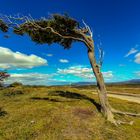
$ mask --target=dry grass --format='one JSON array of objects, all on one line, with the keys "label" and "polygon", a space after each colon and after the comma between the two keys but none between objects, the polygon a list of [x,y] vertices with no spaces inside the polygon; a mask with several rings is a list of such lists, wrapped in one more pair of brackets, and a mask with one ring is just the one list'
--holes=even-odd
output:
[{"label": "dry grass", "polygon": [[[115,85],[108,84],[107,86],[107,90],[110,91],[122,93],[126,94],[124,93],[138,94],[140,94],[140,85],[136,84],[130,84],[126,85],[128,84],[119,85],[121,84]],[[96,90],[96,86],[95,85],[93,86],[89,85],[91,86],[81,86],[77,88],[80,89],[84,89],[91,90],[89,89],[93,90],[92,89]]]},{"label": "dry grass", "polygon": [[[91,94],[88,90],[86,92],[76,88],[64,87],[12,87],[12,88],[0,90],[0,112],[5,112],[5,114],[0,117],[0,140],[140,140],[140,119],[134,117],[116,116],[117,119],[125,120],[127,121],[134,120],[134,126],[124,125],[120,125],[118,128],[109,123],[105,121],[101,114],[99,113],[100,107],[98,103],[98,99],[96,95]],[[124,101],[115,99],[110,99],[111,104],[115,108],[120,109],[124,111],[129,111],[136,112],[140,111],[140,105],[129,102]]]}]

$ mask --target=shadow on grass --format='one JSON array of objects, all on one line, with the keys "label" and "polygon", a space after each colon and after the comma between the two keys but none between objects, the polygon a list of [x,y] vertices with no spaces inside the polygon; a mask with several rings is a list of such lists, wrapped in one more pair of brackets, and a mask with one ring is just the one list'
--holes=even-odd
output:
[{"label": "shadow on grass", "polygon": [[[51,102],[72,102],[76,100],[64,100],[64,99],[62,100],[62,99],[52,99],[52,98],[48,98],[48,97],[31,97],[30,99],[32,99],[32,100],[46,100],[46,101],[51,101]],[[77,100],[76,101],[77,101]]]},{"label": "shadow on grass", "polygon": [[51,99],[46,97],[40,98],[42,97],[32,97],[29,99],[38,100],[45,100],[55,102],[60,102],[62,101],[55,99]]},{"label": "shadow on grass", "polygon": [[72,99],[82,99],[90,101],[91,103],[95,105],[98,111],[101,111],[101,107],[100,104],[98,104],[94,99],[87,97],[89,96],[78,94],[79,93],[75,93],[67,91],[57,91],[49,93],[49,95],[54,96],[59,96]]},{"label": "shadow on grass", "polygon": [[[73,99],[78,100],[76,99],[84,100],[88,100],[89,101],[96,106],[97,110],[100,112],[101,111],[101,107],[100,104],[98,104],[94,99],[87,97],[89,96],[78,94],[79,93],[75,93],[67,91],[63,92],[65,91],[54,91],[56,92],[51,92],[47,95],[52,96],[57,96],[64,97],[69,99]],[[67,100],[53,99],[46,97],[43,98],[39,97],[33,97],[30,99],[37,100],[45,100],[55,102],[72,102],[72,100]]]}]

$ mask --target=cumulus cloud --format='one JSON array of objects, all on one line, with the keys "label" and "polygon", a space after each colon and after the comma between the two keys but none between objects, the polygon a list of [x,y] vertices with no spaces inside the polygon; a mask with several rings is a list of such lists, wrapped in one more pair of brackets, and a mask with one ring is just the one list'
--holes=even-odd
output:
[{"label": "cumulus cloud", "polygon": [[63,63],[67,63],[70,62],[66,59],[60,59],[59,62]]},{"label": "cumulus cloud", "polygon": [[38,66],[47,65],[47,60],[44,59],[33,54],[29,55],[24,54],[19,52],[14,52],[8,48],[0,47],[0,68],[6,69],[11,68],[32,68]]},{"label": "cumulus cloud", "polygon": [[[65,75],[66,74],[70,74],[81,78],[88,79],[92,79],[96,77],[94,76],[91,68],[80,66],[75,66],[73,67],[69,67],[65,69],[58,69],[57,73],[58,72],[60,74],[64,74]],[[111,71],[106,71],[108,72],[103,72],[103,74],[104,78],[108,78],[108,79],[113,77],[113,72]]]},{"label": "cumulus cloud", "polygon": [[48,83],[46,82],[49,82],[53,76],[53,74],[49,74],[35,73],[22,73],[24,74],[12,73],[14,74],[10,74],[10,76],[6,81],[7,85],[8,84],[15,82],[20,82],[26,85],[44,85]]},{"label": "cumulus cloud", "polygon": [[54,73],[49,74],[37,73],[19,73],[21,74],[17,73],[12,73],[9,78],[5,80],[5,84],[10,84],[14,82],[20,82],[24,84],[25,85],[51,85],[66,84],[64,83],[68,81],[65,79],[57,79],[54,77],[58,74]]},{"label": "cumulus cloud", "polygon": [[124,57],[128,57],[129,55],[134,54],[137,52],[138,52],[138,50],[134,48],[131,48],[129,51]]},{"label": "cumulus cloud", "polygon": [[72,75],[84,78],[93,78],[94,77],[92,73],[91,74],[92,70],[93,69],[79,66],[74,66],[76,67],[69,67],[65,69],[58,69],[58,73],[61,74],[72,74]]},{"label": "cumulus cloud", "polygon": [[[9,84],[15,82],[20,82],[26,85],[47,85],[64,84],[71,81],[76,82],[76,81],[75,77],[74,79],[70,76],[75,76],[81,78],[85,81],[91,81],[95,80],[95,78],[92,72],[92,69],[87,67],[79,66],[75,66],[73,67],[69,67],[65,69],[58,69],[56,73],[49,74],[37,73],[14,73],[10,74],[10,77],[4,82],[7,84]],[[113,72],[111,71],[106,71],[108,72],[103,72],[103,75],[106,80],[111,80],[113,76]]]},{"label": "cumulus cloud", "polygon": [[140,52],[135,55],[135,59],[134,62],[138,64],[140,64]]}]

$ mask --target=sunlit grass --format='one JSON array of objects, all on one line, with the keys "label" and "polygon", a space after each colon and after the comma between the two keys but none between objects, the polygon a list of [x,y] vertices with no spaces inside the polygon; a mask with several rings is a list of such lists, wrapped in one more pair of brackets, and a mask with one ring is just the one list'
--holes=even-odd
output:
[{"label": "sunlit grass", "polygon": [[[0,116],[0,140],[140,140],[140,118],[131,117],[123,116],[114,116],[118,119],[129,121],[134,121],[134,126],[124,125],[120,125],[118,128],[109,123],[105,121],[101,113],[99,113],[98,106],[99,101],[96,95],[91,94],[89,90],[82,90],[77,88],[65,87],[24,87],[20,86],[22,87],[17,87],[0,90],[0,112],[4,112],[6,113]],[[140,112],[140,105],[133,103],[121,100],[110,98],[111,105],[115,108],[119,109],[123,111]]]}]

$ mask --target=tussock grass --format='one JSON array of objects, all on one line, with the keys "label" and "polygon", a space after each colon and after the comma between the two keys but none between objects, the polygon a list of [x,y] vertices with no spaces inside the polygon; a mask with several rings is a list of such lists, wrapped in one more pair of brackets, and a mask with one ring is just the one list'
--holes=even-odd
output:
[{"label": "tussock grass", "polygon": [[[0,117],[0,140],[140,140],[140,118],[116,115],[115,117],[122,120],[129,121],[133,120],[135,124],[131,126],[127,125],[120,125],[118,128],[109,123],[105,121],[101,113],[99,113],[100,107],[97,95],[90,94],[90,91],[82,91],[81,89],[68,87],[29,87],[23,86],[21,87],[13,87],[0,90],[0,107],[2,107],[0,112],[5,111],[6,113],[4,116]],[[140,105],[129,102],[116,99],[110,98],[111,105],[115,108],[123,111],[140,112]],[[19,91],[23,93],[19,95]],[[4,96],[8,94],[9,96]]]}]

